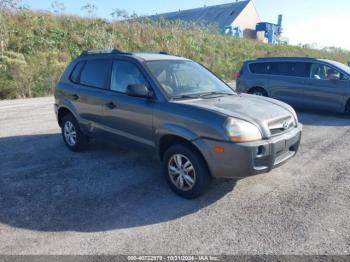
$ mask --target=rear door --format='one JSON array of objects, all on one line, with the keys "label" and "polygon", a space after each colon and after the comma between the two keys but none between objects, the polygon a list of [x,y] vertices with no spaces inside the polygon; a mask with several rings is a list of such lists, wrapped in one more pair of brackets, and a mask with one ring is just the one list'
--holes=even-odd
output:
[{"label": "rear door", "polygon": [[263,62],[255,65],[251,65],[251,71],[257,74],[262,86],[268,91],[270,97],[280,100],[292,105],[299,106],[301,103],[301,99],[303,95],[303,91],[306,77],[308,76],[308,69],[306,63],[282,62]]},{"label": "rear door", "polygon": [[142,144],[148,146],[154,147],[153,136],[153,108],[155,100],[136,97],[133,97],[126,95],[126,89],[128,85],[139,84],[145,85],[151,89],[149,82],[146,77],[146,75],[141,66],[130,60],[114,60],[113,63],[110,80],[110,88],[104,102],[104,117],[103,124],[106,130],[117,135]]},{"label": "rear door", "polygon": [[108,85],[108,76],[111,65],[111,61],[104,59],[98,59],[94,60],[87,60],[77,65],[77,69],[81,68],[79,73],[75,69],[70,77],[75,86],[74,92],[70,95],[72,102],[76,109],[79,115],[82,127],[91,132],[96,131],[97,126],[102,123],[103,104],[104,102],[103,95]]},{"label": "rear door", "polygon": [[275,79],[274,85],[271,89],[271,95],[272,97],[280,100],[295,106],[302,106],[302,99],[305,85],[305,81],[309,74],[309,64],[301,62],[277,62],[273,64],[273,69],[272,73]]},{"label": "rear door", "polygon": [[312,63],[311,65],[310,76],[307,81],[306,88],[305,86],[303,101],[304,107],[315,109],[329,110],[332,111],[339,112],[343,111],[343,107],[345,102],[345,93],[348,87],[348,81],[345,80],[345,76],[337,69],[329,65],[322,63]]}]

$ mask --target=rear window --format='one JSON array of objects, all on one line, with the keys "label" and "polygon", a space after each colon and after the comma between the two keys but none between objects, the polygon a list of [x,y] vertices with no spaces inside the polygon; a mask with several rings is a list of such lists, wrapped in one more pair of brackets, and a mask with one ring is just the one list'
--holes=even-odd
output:
[{"label": "rear window", "polygon": [[75,67],[73,70],[73,71],[70,78],[72,82],[78,83],[79,81],[79,79],[80,73],[85,63],[86,62],[79,62]]},{"label": "rear window", "polygon": [[272,71],[273,63],[254,63],[249,65],[250,69],[251,72],[255,74],[272,74],[273,70]]},{"label": "rear window", "polygon": [[262,63],[253,63],[249,65],[250,69],[250,71],[254,74],[260,74],[279,75],[284,76],[305,77],[309,77],[310,67],[310,63],[300,62],[266,62]]},{"label": "rear window", "polygon": [[106,60],[88,60],[90,61],[86,61],[85,65],[81,73],[80,78],[80,84],[98,88],[104,88],[106,84],[107,77],[109,72],[110,64],[110,62]]}]

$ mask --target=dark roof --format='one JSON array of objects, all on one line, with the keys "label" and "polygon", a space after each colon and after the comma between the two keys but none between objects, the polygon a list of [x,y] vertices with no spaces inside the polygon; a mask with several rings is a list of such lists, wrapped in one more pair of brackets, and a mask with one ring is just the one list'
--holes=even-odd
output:
[{"label": "dark roof", "polygon": [[116,49],[90,49],[92,50],[87,50],[82,52],[79,58],[89,57],[94,56],[94,57],[98,56],[98,57],[102,56],[104,57],[112,55],[123,55],[135,57],[144,61],[168,60],[189,60],[185,58],[172,55],[165,52],[160,51],[152,52],[126,52]]},{"label": "dark roof", "polygon": [[316,58],[316,60],[319,58],[309,57],[289,57],[285,56],[287,57],[262,57],[255,59],[257,60],[261,60],[259,61],[264,60],[315,60]]},{"label": "dark roof", "polygon": [[206,23],[217,24],[221,28],[232,24],[239,15],[251,0],[247,1],[242,1],[231,3],[219,5],[205,7],[187,10],[173,12],[156,15],[150,17],[151,19],[156,20],[162,18],[170,20],[181,20],[189,22],[202,22]]}]

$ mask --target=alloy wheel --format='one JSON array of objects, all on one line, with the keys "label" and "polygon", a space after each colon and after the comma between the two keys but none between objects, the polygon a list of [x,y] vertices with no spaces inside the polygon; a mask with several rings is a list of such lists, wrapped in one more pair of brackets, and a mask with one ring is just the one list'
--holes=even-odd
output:
[{"label": "alloy wheel", "polygon": [[196,182],[196,172],[194,167],[190,160],[185,156],[181,154],[174,154],[170,159],[168,165],[168,173],[170,177],[171,181],[176,187],[177,188],[182,191],[187,191],[191,190],[194,186]]},{"label": "alloy wheel", "polygon": [[65,139],[69,146],[74,147],[76,145],[77,139],[77,134],[76,130],[74,126],[70,121],[66,121],[64,127],[64,135]]}]

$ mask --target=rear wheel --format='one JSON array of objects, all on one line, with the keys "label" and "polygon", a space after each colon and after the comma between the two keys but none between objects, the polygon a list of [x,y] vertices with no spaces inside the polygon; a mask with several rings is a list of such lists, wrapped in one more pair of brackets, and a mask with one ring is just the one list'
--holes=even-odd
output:
[{"label": "rear wheel", "polygon": [[347,103],[346,107],[345,108],[345,113],[346,115],[350,115],[350,99]]},{"label": "rear wheel", "polygon": [[211,179],[210,173],[204,160],[200,154],[189,146],[181,144],[176,144],[172,146],[165,152],[163,166],[164,164],[164,172],[167,181],[172,190],[177,194],[182,197],[189,199],[193,199],[198,197],[204,193],[210,183]]},{"label": "rear wheel", "polygon": [[268,97],[268,95],[266,91],[267,90],[263,90],[265,89],[258,87],[254,87],[256,88],[252,88],[248,93],[254,95],[266,97]]},{"label": "rear wheel", "polygon": [[84,134],[82,132],[78,123],[75,118],[72,114],[67,114],[62,120],[62,136],[65,143],[68,148],[72,151],[76,152],[85,149],[88,143],[88,137]]}]

